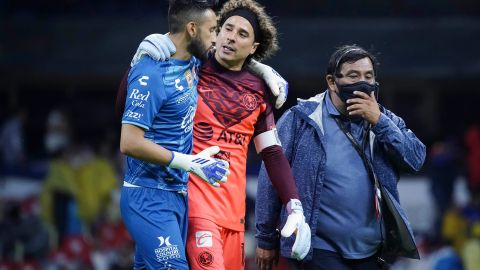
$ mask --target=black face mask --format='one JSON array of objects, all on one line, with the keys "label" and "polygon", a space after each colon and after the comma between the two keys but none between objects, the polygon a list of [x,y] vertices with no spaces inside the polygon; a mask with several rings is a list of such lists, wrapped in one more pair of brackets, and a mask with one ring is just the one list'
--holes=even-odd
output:
[{"label": "black face mask", "polygon": [[374,91],[376,96],[377,95],[378,89],[378,83],[370,84],[368,82],[364,81],[360,81],[352,84],[342,84],[344,85],[337,84],[337,87],[339,92],[337,94],[344,103],[345,101],[345,104],[348,99],[356,98],[357,96],[352,93],[355,91],[357,91],[365,93],[370,96],[371,92]]}]

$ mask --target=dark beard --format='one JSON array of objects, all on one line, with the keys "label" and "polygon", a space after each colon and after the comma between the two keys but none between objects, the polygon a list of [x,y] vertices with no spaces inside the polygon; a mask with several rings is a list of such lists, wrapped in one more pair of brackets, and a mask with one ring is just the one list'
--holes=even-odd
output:
[{"label": "dark beard", "polygon": [[194,38],[187,47],[188,52],[190,53],[194,56],[198,58],[203,61],[207,60],[207,53],[209,48],[205,48],[200,39],[198,38]]}]

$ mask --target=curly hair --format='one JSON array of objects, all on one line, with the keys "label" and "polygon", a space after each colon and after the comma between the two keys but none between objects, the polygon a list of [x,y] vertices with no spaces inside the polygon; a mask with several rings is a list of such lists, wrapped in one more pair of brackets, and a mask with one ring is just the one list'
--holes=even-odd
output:
[{"label": "curly hair", "polygon": [[219,29],[225,21],[229,13],[237,9],[241,8],[250,10],[254,14],[257,19],[259,25],[259,29],[261,38],[259,41],[259,45],[254,53],[251,57],[256,60],[261,61],[273,55],[279,49],[277,37],[277,30],[272,20],[266,13],[264,7],[259,4],[255,1],[251,0],[228,0],[223,6],[219,13],[218,17],[219,17],[218,21]]}]

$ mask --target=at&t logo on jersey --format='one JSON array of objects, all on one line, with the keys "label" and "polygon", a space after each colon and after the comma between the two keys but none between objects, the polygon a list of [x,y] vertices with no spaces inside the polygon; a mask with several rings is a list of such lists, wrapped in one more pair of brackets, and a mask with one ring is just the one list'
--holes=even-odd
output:
[{"label": "at&t logo on jersey", "polygon": [[208,231],[198,231],[195,233],[196,241],[196,246],[199,247],[212,247],[213,245],[212,236],[212,232]]},{"label": "at&t logo on jersey", "polygon": [[170,236],[164,237],[160,236],[159,238],[158,236],[159,243],[159,247],[154,250],[157,258],[157,261],[162,262],[160,261],[165,261],[171,259],[180,258],[180,253],[177,245],[171,244],[170,241]]},{"label": "at&t logo on jersey", "polygon": [[194,123],[194,136],[197,140],[205,142],[210,140],[213,136],[214,132],[212,127],[209,123],[205,122],[196,122],[198,123]]}]

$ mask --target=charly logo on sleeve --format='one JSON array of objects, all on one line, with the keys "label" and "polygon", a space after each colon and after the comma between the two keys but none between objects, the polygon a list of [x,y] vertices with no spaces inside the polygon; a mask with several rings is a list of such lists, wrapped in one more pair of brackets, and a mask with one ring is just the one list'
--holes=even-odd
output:
[{"label": "charly logo on sleeve", "polygon": [[147,81],[149,80],[149,76],[143,76],[139,79],[138,80],[140,84],[140,85],[145,86],[149,85],[148,84]]},{"label": "charly logo on sleeve", "polygon": [[156,255],[157,261],[162,262],[160,261],[165,261],[171,259],[180,258],[180,253],[178,247],[178,245],[171,244],[170,241],[170,236],[165,237],[159,236],[161,237],[157,237],[159,241],[159,247],[154,250]]}]

